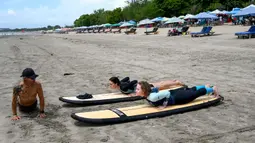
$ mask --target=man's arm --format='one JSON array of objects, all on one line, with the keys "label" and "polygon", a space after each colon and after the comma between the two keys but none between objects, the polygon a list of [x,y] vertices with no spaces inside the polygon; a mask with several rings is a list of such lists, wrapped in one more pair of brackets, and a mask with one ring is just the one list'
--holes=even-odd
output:
[{"label": "man's arm", "polygon": [[13,113],[12,120],[19,120],[20,118],[17,114],[17,97],[22,89],[20,84],[19,86],[15,86],[13,89],[12,105],[12,111]]},{"label": "man's arm", "polygon": [[13,116],[16,115],[17,115],[17,95],[13,94],[12,101],[12,108]]},{"label": "man's arm", "polygon": [[22,85],[18,85],[14,87],[13,90],[12,105],[12,109],[13,115],[17,115],[17,97],[22,90]]},{"label": "man's arm", "polygon": [[43,113],[44,113],[44,108],[45,104],[43,92],[42,87],[40,83],[38,83],[38,89],[37,93],[38,91],[38,95],[40,102],[40,112]]}]

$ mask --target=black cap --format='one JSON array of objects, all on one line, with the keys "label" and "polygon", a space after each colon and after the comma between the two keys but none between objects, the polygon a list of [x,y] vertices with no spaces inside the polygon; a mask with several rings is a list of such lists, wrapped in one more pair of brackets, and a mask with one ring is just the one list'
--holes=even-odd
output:
[{"label": "black cap", "polygon": [[19,77],[25,77],[34,79],[39,76],[37,74],[36,75],[33,69],[31,68],[27,68],[25,69],[24,69],[21,76]]}]

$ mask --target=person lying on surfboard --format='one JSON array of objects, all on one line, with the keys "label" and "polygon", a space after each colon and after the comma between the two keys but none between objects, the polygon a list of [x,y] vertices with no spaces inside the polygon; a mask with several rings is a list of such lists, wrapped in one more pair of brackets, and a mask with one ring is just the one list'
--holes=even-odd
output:
[{"label": "person lying on surfboard", "polygon": [[[137,84],[137,80],[130,81],[129,77],[125,77],[125,78],[121,80],[120,81],[118,77],[111,77],[109,80],[109,84],[111,89],[115,89],[119,90],[124,94],[128,94],[135,93],[135,91]],[[154,83],[150,83],[150,87],[158,88],[160,90],[168,89],[174,86],[183,86],[185,85],[181,82],[177,80],[166,80],[168,81],[163,81]]]},{"label": "person lying on surfboard", "polygon": [[124,94],[128,94],[133,93],[135,92],[135,88],[137,84],[138,81],[136,80],[130,81],[130,78],[128,77],[126,77],[121,80],[120,81],[118,77],[111,77],[109,80],[109,84],[111,89],[115,89],[119,90]]},{"label": "person lying on surfboard", "polygon": [[30,112],[35,110],[36,108],[37,110],[37,95],[38,95],[40,102],[40,112],[39,116],[40,118],[44,118],[46,116],[44,112],[44,107],[45,105],[43,92],[41,83],[37,81],[36,80],[36,79],[38,76],[34,71],[32,68],[27,68],[23,70],[21,77],[23,77],[23,81],[13,88],[12,107],[13,117],[10,119],[15,120],[19,120],[20,118],[21,117],[17,115],[17,104],[20,110],[21,111],[26,112]]},{"label": "person lying on surfboard", "polygon": [[196,86],[189,88],[188,87],[184,89],[175,91],[173,92],[169,90],[159,91],[158,88],[154,88],[152,89],[149,83],[145,81],[139,81],[136,88],[136,95],[144,97],[151,105],[155,106],[159,106],[162,108],[163,108],[169,105],[174,105],[185,104],[190,102],[201,96],[212,93],[215,97],[219,97],[218,90],[216,86],[210,87],[210,85]]}]

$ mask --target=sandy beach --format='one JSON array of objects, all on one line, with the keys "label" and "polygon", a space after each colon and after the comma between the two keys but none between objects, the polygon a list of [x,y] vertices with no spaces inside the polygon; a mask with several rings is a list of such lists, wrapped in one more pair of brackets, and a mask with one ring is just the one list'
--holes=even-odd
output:
[{"label": "sandy beach", "polygon": [[[212,28],[216,35],[208,37],[193,38],[189,35],[185,36],[167,37],[167,29],[160,29],[160,34],[147,36],[143,33],[146,29],[138,29],[137,35],[113,34],[78,34],[72,33],[68,34],[4,36],[0,37],[0,80],[0,106],[1,110],[0,125],[0,142],[7,143],[31,143],[35,142],[42,143],[50,142],[71,143],[79,142],[86,143],[106,142],[123,143],[152,143],[156,142],[177,143],[197,142],[206,143],[247,143],[255,142],[255,39],[238,39],[233,33],[247,31],[249,27],[224,25]],[[86,92],[94,94],[115,92],[108,88],[108,79],[112,76],[129,76],[133,79],[144,80],[154,82],[169,79],[178,79],[191,86],[209,83],[218,86],[221,94],[225,99],[223,103],[219,105],[199,110],[171,116],[138,121],[120,124],[99,126],[80,123],[70,117],[71,113],[132,106],[146,103],[146,101],[127,102],[95,106],[79,107],[70,106],[59,101],[59,96],[74,96]],[[11,109],[12,87],[21,80],[20,76],[22,71],[25,67],[32,67],[39,76],[38,81],[42,82],[46,103],[45,109],[47,117],[39,120],[36,113],[27,115],[18,113],[22,119],[14,122],[10,120],[12,114]],[[200,31],[202,27],[192,27],[189,31]],[[64,73],[75,73],[69,76],[64,76]]]}]

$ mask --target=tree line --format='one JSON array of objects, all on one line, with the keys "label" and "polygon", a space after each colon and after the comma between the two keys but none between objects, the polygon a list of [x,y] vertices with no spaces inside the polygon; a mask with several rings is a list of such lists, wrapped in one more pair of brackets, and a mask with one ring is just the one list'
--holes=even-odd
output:
[{"label": "tree line", "polygon": [[[25,31],[43,31],[41,30],[45,31],[50,30],[60,29],[62,27],[58,25],[53,26],[49,25],[46,27],[32,28],[22,28],[8,29],[4,29],[0,31],[3,32],[19,32],[24,30]],[[66,24],[65,28],[72,28],[75,26],[67,26]]]},{"label": "tree line", "polygon": [[222,10],[226,10],[230,11],[236,7],[242,8],[249,5],[254,1],[250,0],[136,0],[131,2],[127,1],[127,5],[123,8],[116,8],[113,10],[108,10],[100,9],[96,10],[91,14],[84,14],[74,21],[74,26],[77,27],[84,26],[99,25],[107,23],[111,23],[112,24],[117,23],[121,21],[125,21],[132,20],[139,21],[146,18],[154,18],[159,16],[164,17],[170,17],[183,15],[188,14],[197,14],[204,11],[211,11],[217,9]]}]

